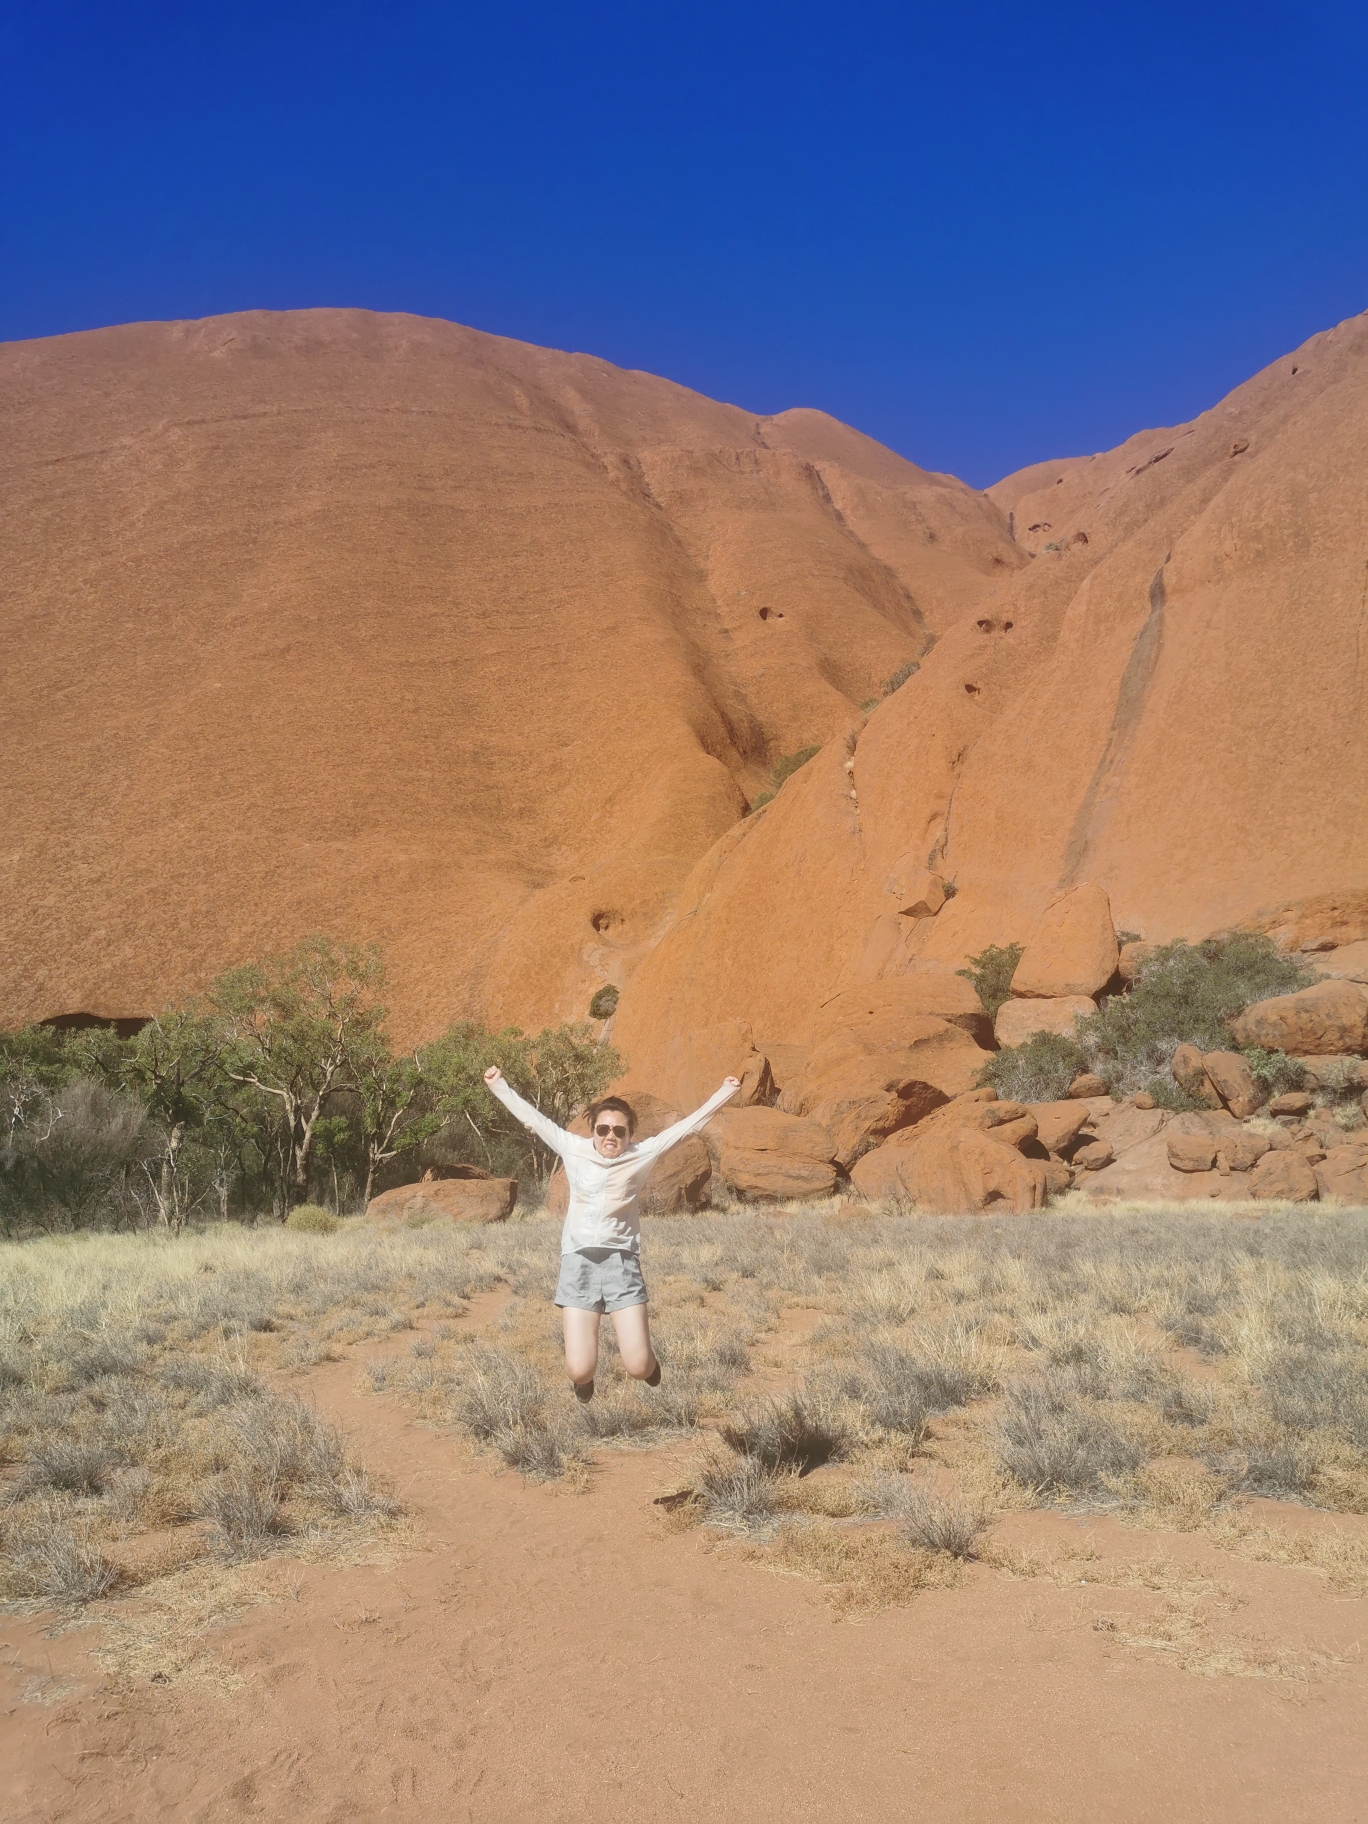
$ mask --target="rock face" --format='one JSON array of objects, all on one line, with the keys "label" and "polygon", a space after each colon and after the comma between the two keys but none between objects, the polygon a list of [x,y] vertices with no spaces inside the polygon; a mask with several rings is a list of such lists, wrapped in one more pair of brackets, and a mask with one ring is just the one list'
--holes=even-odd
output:
[{"label": "rock face", "polygon": [[836,1184],[835,1150],[832,1138],[821,1123],[771,1108],[753,1107],[734,1111],[724,1110],[709,1124],[710,1150],[716,1149],[718,1174],[737,1195],[745,1199],[787,1199],[829,1196]]},{"label": "rock face", "polygon": [[1315,1166],[1315,1175],[1320,1198],[1360,1205],[1368,1204],[1368,1142],[1330,1147],[1322,1161]]},{"label": "rock face", "polygon": [[392,1189],[372,1198],[366,1208],[366,1219],[379,1224],[444,1220],[490,1223],[506,1220],[516,1206],[518,1180],[483,1176],[432,1180]]},{"label": "rock face", "polygon": [[1244,1119],[1254,1114],[1266,1099],[1252,1076],[1248,1063],[1238,1052],[1214,1051],[1203,1056],[1202,1064],[1205,1076],[1223,1103],[1237,1119]]},{"label": "rock face", "polygon": [[1063,1101],[1030,1104],[1029,1109],[1037,1124],[1037,1138],[1051,1155],[1062,1156],[1074,1144],[1083,1128],[1092,1117],[1092,1111],[1075,1098]]},{"label": "rock face", "polygon": [[[1157,944],[1262,921],[1307,942],[1357,943],[1368,897],[1362,806],[1368,799],[1368,732],[1352,667],[1326,661],[1352,640],[1362,594],[1361,477],[1368,469],[1368,315],[1351,320],[1270,367],[1190,425],[1139,434],[1116,451],[1011,477],[989,492],[1015,518],[1021,547],[1037,555],[974,615],[946,629],[913,678],[833,740],[759,815],[718,844],[685,884],[668,930],[626,986],[614,1036],[647,1075],[664,1025],[710,1024],[725,1009],[774,1039],[798,1039],[812,1008],[850,982],[876,924],[893,911],[885,883],[907,853],[958,887],[934,917],[911,921],[901,963],[958,966],[990,944],[1030,943],[1057,893],[1091,882],[1105,892],[1115,924]],[[1228,455],[1236,432],[1251,444],[1239,463]],[[1090,543],[1046,552],[1078,529]],[[1041,703],[1050,703],[1049,739],[1041,739]],[[1045,519],[1056,529],[1038,537],[1025,529]]]},{"label": "rock face", "polygon": [[852,1183],[870,1199],[892,1198],[905,1200],[928,1212],[947,1214],[977,1213],[997,1207],[1020,1214],[1043,1206],[1048,1192],[1045,1167],[985,1133],[963,1126],[936,1129],[907,1144],[886,1146],[860,1160],[852,1172]]},{"label": "rock face", "polygon": [[[460,1016],[537,1026],[583,1016],[597,986],[626,981],[691,867],[738,822],[779,757],[842,733],[887,677],[1026,564],[997,506],[956,480],[927,473],[816,410],[760,418],[648,375],[415,316],[313,309],[141,324],[0,347],[0,513],[6,528],[10,692],[0,736],[0,768],[10,790],[9,938],[0,965],[0,1022],[78,1011],[144,1015],[202,986],[212,974],[318,931],[386,944],[395,1034],[426,1038]],[[660,1037],[745,1011],[714,1000],[707,1019],[669,1019]],[[310,756],[309,790],[279,789]]]},{"label": "rock face", "polygon": [[1248,1006],[1235,1022],[1233,1029],[1237,1044],[1309,1055],[1360,1053],[1368,1050],[1368,988],[1349,980],[1329,979],[1292,994],[1274,997]]},{"label": "rock face", "polygon": [[1261,1201],[1307,1202],[1316,1200],[1318,1193],[1317,1174],[1306,1159],[1291,1151],[1268,1151],[1255,1165],[1249,1174],[1248,1193],[1251,1198]]},{"label": "rock face", "polygon": [[1047,904],[1039,924],[1014,973],[1011,986],[1013,995],[1046,998],[1096,995],[1116,973],[1119,955],[1108,896],[1101,886],[1090,882],[1058,895]]},{"label": "rock face", "polygon": [[827,1008],[827,1034],[814,1045],[802,1074],[783,1091],[779,1107],[789,1114],[811,1116],[830,1133],[838,1162],[847,1169],[862,1152],[898,1130],[912,1125],[948,1100],[972,1087],[987,1056],[962,1029],[932,1016],[890,1014],[879,983],[871,993],[838,999],[835,1009]]},{"label": "rock face", "polygon": [[1008,1000],[999,1010],[995,1022],[995,1036],[999,1047],[1015,1046],[1024,1042],[1036,1033],[1043,1032],[1073,1037],[1077,1019],[1097,1011],[1095,1002],[1081,994],[1052,998]]}]

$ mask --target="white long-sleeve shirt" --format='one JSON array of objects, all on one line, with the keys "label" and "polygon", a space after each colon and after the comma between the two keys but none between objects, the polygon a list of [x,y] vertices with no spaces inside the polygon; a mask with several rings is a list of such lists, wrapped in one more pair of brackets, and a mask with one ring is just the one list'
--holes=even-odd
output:
[{"label": "white long-sleeve shirt", "polygon": [[640,1195],[655,1161],[673,1145],[702,1128],[710,1118],[736,1091],[725,1084],[691,1115],[655,1135],[631,1144],[612,1160],[597,1153],[592,1140],[563,1130],[518,1094],[503,1076],[486,1085],[497,1098],[562,1159],[569,1188],[569,1202],[561,1239],[561,1254],[588,1248],[609,1248],[637,1254],[640,1247]]}]

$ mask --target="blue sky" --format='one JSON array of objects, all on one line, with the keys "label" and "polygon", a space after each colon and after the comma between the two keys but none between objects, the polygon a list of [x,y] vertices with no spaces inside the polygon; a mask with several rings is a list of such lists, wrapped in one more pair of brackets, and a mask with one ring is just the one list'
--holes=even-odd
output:
[{"label": "blue sky", "polygon": [[122,321],[331,304],[418,312],[652,371],[760,413],[802,404],[827,409],[918,461],[984,485],[1027,461],[1108,447],[1142,426],[1186,419],[1314,331],[1368,307],[1368,8],[1328,1],[1044,6],[718,3],[483,6],[239,0],[232,6],[7,2],[0,14],[0,340],[39,336]]}]

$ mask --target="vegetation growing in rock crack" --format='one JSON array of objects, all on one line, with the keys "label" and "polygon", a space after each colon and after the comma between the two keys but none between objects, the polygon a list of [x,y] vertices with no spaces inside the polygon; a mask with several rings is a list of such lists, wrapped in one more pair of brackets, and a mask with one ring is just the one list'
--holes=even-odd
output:
[{"label": "vegetation growing in rock crack", "polygon": [[[1192,944],[1180,940],[1157,948],[1144,959],[1129,990],[1106,998],[1095,1013],[1078,1018],[1073,1038],[1038,1033],[1017,1047],[1004,1047],[983,1069],[979,1082],[997,1088],[999,1095],[1026,1102],[1065,1096],[1072,1078],[1086,1069],[1100,1077],[1116,1097],[1144,1089],[1164,1108],[1190,1109],[1202,1106],[1173,1079],[1169,1063],[1178,1044],[1191,1043],[1204,1052],[1231,1047],[1231,1022],[1250,1003],[1304,988],[1316,979],[1303,961],[1280,952],[1270,938],[1259,934],[1237,933]],[[1016,946],[985,951],[964,974],[974,981],[986,1008],[1002,984],[1001,1006],[1010,980],[1005,959]],[[1299,1086],[1299,1066],[1278,1054],[1254,1051],[1246,1055],[1265,1088]]]}]

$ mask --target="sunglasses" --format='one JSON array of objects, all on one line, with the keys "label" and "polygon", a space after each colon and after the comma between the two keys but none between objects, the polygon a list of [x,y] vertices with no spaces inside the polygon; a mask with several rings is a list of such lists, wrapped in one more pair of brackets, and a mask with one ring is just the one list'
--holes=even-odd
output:
[{"label": "sunglasses", "polygon": [[595,1134],[601,1137],[606,1137],[610,1135],[625,1139],[628,1133],[627,1127],[600,1123],[594,1129]]}]

